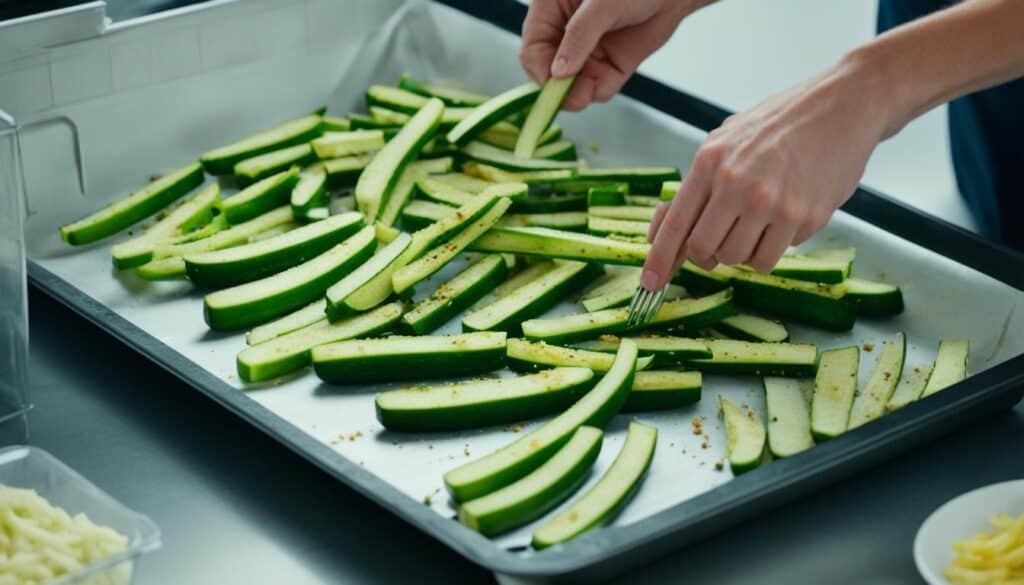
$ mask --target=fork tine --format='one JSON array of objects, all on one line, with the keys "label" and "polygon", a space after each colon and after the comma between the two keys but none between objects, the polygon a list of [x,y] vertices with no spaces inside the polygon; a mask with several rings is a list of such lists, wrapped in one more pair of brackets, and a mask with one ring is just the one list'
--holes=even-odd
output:
[{"label": "fork tine", "polygon": [[643,299],[638,305],[636,313],[630,315],[631,318],[627,321],[627,325],[632,328],[642,326],[649,322],[659,311],[668,287],[664,287],[657,291],[652,291],[644,290]]},{"label": "fork tine", "polygon": [[628,327],[632,327],[635,325],[637,318],[641,312],[642,307],[647,303],[646,299],[649,291],[638,285],[633,297],[628,310],[627,325]]}]

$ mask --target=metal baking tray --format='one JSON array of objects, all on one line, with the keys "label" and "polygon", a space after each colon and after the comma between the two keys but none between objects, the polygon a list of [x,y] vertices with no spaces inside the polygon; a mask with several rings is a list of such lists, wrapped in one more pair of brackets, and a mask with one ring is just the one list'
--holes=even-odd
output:
[{"label": "metal baking tray", "polygon": [[[968,337],[972,347],[969,380],[790,459],[777,461],[737,478],[715,466],[724,456],[724,435],[716,414],[717,395],[723,392],[763,413],[763,398],[757,378],[707,376],[702,402],[681,411],[636,415],[660,429],[658,450],[649,475],[636,497],[612,526],[539,553],[526,548],[531,526],[490,541],[452,520],[454,510],[441,489],[443,471],[513,440],[516,430],[506,427],[437,435],[403,435],[383,431],[372,416],[375,387],[329,387],[308,374],[245,391],[234,373],[234,357],[244,345],[243,336],[209,333],[202,320],[201,295],[184,283],[146,283],[111,269],[107,242],[72,251],[60,243],[55,227],[142,183],[149,175],[193,159],[197,153],[291,115],[311,110],[331,94],[330,107],[338,113],[358,105],[368,82],[393,82],[402,71],[429,78],[451,77],[493,93],[525,79],[516,61],[516,35],[526,8],[514,1],[425,3],[256,0],[246,2],[220,1],[113,26],[96,38],[53,49],[32,63],[45,64],[53,77],[51,106],[30,110],[31,116],[65,114],[79,125],[88,187],[86,198],[76,198],[70,163],[54,154],[65,137],[53,132],[25,140],[25,166],[33,213],[26,228],[30,279],[37,286],[340,480],[478,564],[503,575],[540,580],[583,580],[605,578],[910,448],[971,419],[1016,404],[1024,390],[1024,263],[1020,256],[878,194],[862,189],[807,247],[856,245],[855,274],[901,284],[908,310],[895,320],[860,320],[852,332],[837,334],[793,326],[792,337],[830,347],[880,341],[900,330],[908,335],[910,367],[933,360],[939,338]],[[640,75],[612,102],[559,120],[592,165],[671,164],[686,166],[702,137],[728,114],[724,110]],[[617,454],[628,418],[621,416],[611,423],[604,449],[588,482],[593,482]],[[692,418],[703,417],[707,438],[692,434]],[[865,352],[861,371],[862,383],[875,360]],[[267,42],[251,43],[253,33]]]}]

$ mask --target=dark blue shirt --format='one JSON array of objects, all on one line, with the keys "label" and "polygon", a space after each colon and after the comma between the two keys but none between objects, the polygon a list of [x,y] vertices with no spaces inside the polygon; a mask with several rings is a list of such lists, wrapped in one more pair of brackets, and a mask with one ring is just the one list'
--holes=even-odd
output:
[{"label": "dark blue shirt", "polygon": [[[981,233],[991,239],[1024,252],[1024,139],[1024,77],[950,102],[948,110],[952,156],[958,187],[978,222]],[[950,0],[880,0],[878,19],[880,33],[950,5]]]}]

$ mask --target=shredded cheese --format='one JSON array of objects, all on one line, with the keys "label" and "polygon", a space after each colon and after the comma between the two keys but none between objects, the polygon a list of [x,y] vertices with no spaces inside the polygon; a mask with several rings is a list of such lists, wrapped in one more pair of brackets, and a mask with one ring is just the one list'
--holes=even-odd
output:
[{"label": "shredded cheese", "polygon": [[956,556],[951,564],[945,570],[945,576],[955,585],[1024,585],[1024,513],[1015,518],[1000,513],[989,521],[994,531],[977,534],[971,538],[953,543]]}]

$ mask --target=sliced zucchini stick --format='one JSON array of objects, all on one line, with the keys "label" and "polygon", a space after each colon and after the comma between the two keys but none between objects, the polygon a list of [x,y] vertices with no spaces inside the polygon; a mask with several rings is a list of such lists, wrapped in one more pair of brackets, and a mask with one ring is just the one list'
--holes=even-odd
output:
[{"label": "sliced zucchini stick", "polygon": [[759,466],[762,458],[766,442],[766,431],[763,423],[753,410],[742,409],[720,394],[721,414],[724,422],[727,439],[727,455],[733,473],[737,475],[747,472]]},{"label": "sliced zucchini stick", "polygon": [[185,243],[155,246],[153,253],[153,260],[137,268],[136,273],[143,278],[149,280],[159,280],[184,277],[187,270],[182,256],[227,248],[247,243],[260,234],[291,225],[293,220],[293,215],[289,206],[283,206],[250,220],[215,233],[206,238]]},{"label": "sliced zucchini stick", "polygon": [[428,177],[417,180],[415,192],[418,197],[424,199],[448,205],[454,207],[458,207],[472,201],[478,195],[471,193],[462,191],[443,182],[434,180]]},{"label": "sliced zucchini stick", "polygon": [[324,119],[319,115],[310,115],[286,122],[280,125],[260,132],[239,141],[204,153],[200,159],[207,172],[214,175],[224,175],[232,173],[237,163],[261,154],[300,144],[306,143],[322,134],[324,130]]},{"label": "sliced zucchini stick", "polygon": [[561,78],[548,78],[529,111],[518,137],[514,151],[515,157],[526,159],[534,157],[541,136],[555,118],[566,96],[571,89],[575,81],[575,76]]},{"label": "sliced zucchini stick", "polygon": [[493,379],[483,379],[433,385],[422,385],[379,393],[375,402],[378,421],[389,430],[407,432],[449,431],[483,427],[526,420],[559,412],[572,405],[594,385],[597,380],[593,371],[582,367],[563,367],[523,376]]},{"label": "sliced zucchini stick", "polygon": [[431,98],[422,106],[408,123],[382,148],[376,154],[360,175],[355,188],[355,196],[359,207],[370,222],[376,220],[378,214],[386,205],[391,192],[407,164],[433,136],[438,126],[443,109],[443,103],[435,98]]},{"label": "sliced zucchini stick", "polygon": [[[519,134],[519,128],[513,124],[505,122],[499,122],[499,123],[487,129],[477,137],[477,140],[510,151],[514,150]],[[545,145],[558,140],[562,137],[562,129],[556,124],[552,124],[542,135],[538,144]]]},{"label": "sliced zucchini stick", "polygon": [[881,416],[885,412],[885,408],[894,392],[902,373],[905,355],[905,336],[901,331],[891,340],[886,341],[879,355],[873,371],[865,387],[856,397],[852,408],[849,425],[850,429],[856,428]]},{"label": "sliced zucchini stick", "polygon": [[814,438],[819,441],[836,437],[846,431],[848,427],[851,409],[856,391],[859,362],[859,347],[852,347],[822,351],[816,377],[811,409],[811,428]]},{"label": "sliced zucchini stick", "polygon": [[251,346],[259,344],[303,328],[326,319],[325,313],[326,309],[326,299],[319,299],[306,306],[278,319],[253,328],[246,336],[246,343]]},{"label": "sliced zucchini stick", "polygon": [[522,283],[520,288],[507,291],[495,291],[503,294],[492,303],[481,306],[463,316],[462,325],[463,331],[503,330],[514,334],[520,332],[520,326],[523,321],[544,313],[572,292],[579,289],[601,273],[602,268],[598,265],[587,264],[575,262],[560,262],[553,265],[541,264],[526,270],[536,275],[533,280],[525,281],[525,277],[513,277],[517,283]]},{"label": "sliced zucchini stick", "polygon": [[408,91],[429,97],[435,97],[440,99],[448,106],[468,106],[475,107],[487,101],[491,97],[484,94],[438,84],[431,84],[418,81],[407,75],[403,75],[398,83],[399,87]]},{"label": "sliced zucchini stick", "polygon": [[705,372],[742,375],[801,377],[810,377],[815,375],[817,366],[818,354],[816,346],[812,344],[774,343],[760,343],[731,340],[717,340],[713,339],[704,341],[713,353],[711,358],[690,360],[685,363],[687,367]]},{"label": "sliced zucchini stick", "polygon": [[[537,371],[557,367],[585,367],[597,372],[607,372],[611,367],[615,357],[614,353],[609,353],[550,345],[544,342],[532,342],[520,339],[512,338],[507,341],[506,351],[509,368],[515,371]],[[654,358],[650,356],[638,358],[637,363],[637,370],[642,370],[649,366]]]},{"label": "sliced zucchini stick", "polygon": [[234,174],[239,185],[244,187],[270,176],[287,170],[294,166],[304,166],[317,160],[309,143],[293,146],[259,155],[242,161],[235,165]]},{"label": "sliced zucchini stick", "polygon": [[231,286],[263,278],[304,262],[321,254],[351,236],[363,226],[361,213],[351,212],[307,225],[278,236],[252,243],[221,250],[187,255],[184,260],[188,277],[196,286],[214,288]]},{"label": "sliced zucchini stick", "polygon": [[415,190],[415,184],[417,180],[432,173],[451,171],[453,159],[449,157],[438,158],[415,161],[408,164],[397,181],[385,206],[377,219],[378,223],[392,227],[398,220],[405,207],[411,200]]},{"label": "sliced zucchini stick", "polygon": [[392,282],[395,292],[399,294],[410,289],[418,283],[428,278],[443,267],[471,244],[475,240],[496,224],[501,217],[511,205],[511,201],[500,197],[486,213],[449,241],[430,250],[421,257],[395,271],[392,277]]},{"label": "sliced zucchini stick", "polygon": [[664,201],[668,201],[674,198],[681,186],[681,181],[675,180],[670,181],[664,181],[661,186],[660,191],[660,199]]},{"label": "sliced zucchini stick", "polygon": [[724,319],[715,326],[718,331],[733,339],[758,342],[786,342],[789,338],[789,334],[784,324],[780,322],[749,314],[742,313]]},{"label": "sliced zucchini stick", "polygon": [[506,261],[499,255],[484,255],[449,281],[440,285],[427,297],[402,317],[403,324],[415,334],[424,335],[434,331],[481,298],[504,280],[507,273]]},{"label": "sliced zucchini stick", "polygon": [[792,456],[813,446],[814,441],[810,428],[810,407],[798,380],[790,378],[767,377],[763,380],[766,400],[768,445],[773,456],[780,458]]},{"label": "sliced zucchini stick", "polygon": [[289,203],[291,191],[299,180],[299,167],[292,167],[290,169],[263,179],[226,198],[222,202],[223,212],[229,223],[236,224],[247,221],[281,205]]},{"label": "sliced zucchini stick", "polygon": [[517,481],[537,469],[565,444],[582,425],[604,427],[619,411],[626,400],[632,387],[636,366],[637,354],[636,345],[628,341],[621,346],[612,367],[587,394],[551,421],[524,435],[509,445],[478,459],[448,471],[444,477],[445,484],[455,501],[466,502],[496,491]]},{"label": "sliced zucchini stick", "polygon": [[301,172],[298,181],[292,190],[290,197],[290,204],[296,217],[303,218],[308,218],[308,212],[312,209],[325,206],[327,202],[327,174],[322,165],[317,165]]},{"label": "sliced zucchini stick", "polygon": [[326,382],[340,384],[352,384],[414,380],[475,375],[494,371],[504,366],[506,335],[502,332],[483,332],[453,335],[409,337],[395,336],[381,339],[346,341],[319,346],[313,349],[312,357],[315,373]]},{"label": "sliced zucchini stick", "polygon": [[385,143],[384,131],[377,129],[366,129],[341,132],[328,132],[310,143],[318,158],[324,160],[374,152],[384,147]]},{"label": "sliced zucchini stick", "polygon": [[649,244],[617,241],[590,235],[543,228],[496,227],[472,244],[471,249],[478,251],[510,253],[612,264],[642,265],[650,248]]},{"label": "sliced zucchini stick", "polygon": [[308,325],[246,348],[239,353],[236,360],[236,367],[241,380],[252,383],[269,380],[309,366],[311,362],[311,350],[317,346],[352,339],[368,337],[386,332],[397,322],[405,307],[400,303],[391,303],[331,324],[322,318]]},{"label": "sliced zucchini stick", "polygon": [[[396,87],[381,85],[371,85],[366,91],[366,100],[369,107],[377,106],[409,114],[414,114],[427,104],[430,98]],[[443,102],[439,101],[443,108]]]},{"label": "sliced zucchini stick", "polygon": [[637,371],[630,395],[622,410],[624,412],[641,412],[677,409],[697,402],[701,399],[702,376],[700,372],[665,370]]},{"label": "sliced zucchini stick", "polygon": [[542,146],[538,146],[534,152],[534,156],[539,159],[563,161],[574,161],[578,160],[578,155],[575,143],[568,140],[560,140]]},{"label": "sliced zucchini stick", "polygon": [[531,81],[504,92],[490,99],[486,102],[476,107],[471,114],[453,127],[446,136],[448,142],[461,146],[512,114],[530,105],[537,97],[541,89]]},{"label": "sliced zucchini stick", "polygon": [[[323,161],[321,166],[327,175],[327,185],[333,188],[346,187],[350,187],[355,185],[359,177],[372,158],[370,155],[360,155],[358,156],[337,158]],[[352,205],[351,209],[356,208]]]},{"label": "sliced zucchini stick", "polygon": [[849,276],[843,284],[845,293],[843,299],[853,302],[856,306],[857,314],[861,316],[875,317],[896,315],[902,312],[904,308],[904,303],[901,289],[896,285],[881,283]]},{"label": "sliced zucchini stick", "polygon": [[969,348],[969,340],[940,340],[938,352],[933,369],[921,397],[927,397],[948,387],[962,380],[966,377]]},{"label": "sliced zucchini stick", "polygon": [[531,171],[575,169],[580,166],[579,162],[574,160],[566,161],[530,158],[519,158],[507,151],[479,141],[471,141],[461,147],[461,153],[476,161],[508,171]]},{"label": "sliced zucchini stick", "polygon": [[[577,232],[587,231],[587,213],[580,211],[562,211],[546,213],[525,213],[506,215],[498,225],[513,227],[541,227]],[[516,201],[512,204],[515,208]]]},{"label": "sliced zucchini stick", "polygon": [[124,269],[139,266],[152,260],[154,248],[160,244],[187,233],[199,226],[212,221],[214,208],[219,202],[220,188],[216,183],[204,188],[143,233],[129,240],[113,245],[111,251],[115,268]]},{"label": "sliced zucchini stick", "polygon": [[587,193],[588,197],[588,208],[605,207],[610,208],[626,205],[629,192],[629,187],[628,183],[614,183],[590,188]]},{"label": "sliced zucchini stick", "polygon": [[585,192],[595,186],[605,185],[611,183],[627,183],[632,194],[658,193],[663,181],[679,180],[680,176],[679,170],[673,167],[632,167],[630,168],[580,168],[575,177],[558,183],[554,186],[558,191]]},{"label": "sliced zucchini stick", "polygon": [[458,516],[459,522],[486,536],[493,536],[530,522],[569,497],[583,482],[587,473],[599,454],[602,445],[603,431],[590,426],[582,426],[575,430],[567,442],[547,461],[523,478],[494,492],[460,505]]},{"label": "sliced zucchini stick", "polygon": [[[326,312],[329,321],[335,321],[349,314],[369,309],[384,301],[391,293],[391,287],[387,286],[381,291],[366,288],[376,277],[387,271],[393,264],[410,246],[412,238],[409,234],[401,233],[395,239],[379,250],[367,261],[330,286],[326,292],[327,307]],[[362,296],[360,293],[365,291],[369,293],[370,300],[360,299],[365,302],[355,302],[353,297]],[[387,285],[386,279],[382,284]]]},{"label": "sliced zucchini stick", "polygon": [[934,367],[930,366],[919,366],[908,372],[905,368],[900,382],[886,406],[886,411],[891,412],[903,407],[920,398],[927,384]]},{"label": "sliced zucchini stick", "polygon": [[516,172],[501,169],[495,166],[479,162],[468,161],[463,164],[463,171],[467,174],[489,181],[498,183],[511,182],[522,182],[532,186],[543,187],[549,187],[558,182],[570,179],[575,176],[576,172],[574,168],[535,170]]},{"label": "sliced zucchini stick", "polygon": [[[513,208],[517,213],[541,214],[560,213],[585,210],[586,205],[586,196],[579,194],[536,195],[531,194],[527,196],[517,199]],[[583,228],[575,231],[586,231],[587,225],[585,222]]]},{"label": "sliced zucchini stick", "polygon": [[351,129],[351,125],[349,120],[343,117],[329,116],[324,115],[323,118],[324,131],[347,131]]},{"label": "sliced zucchini stick", "polygon": [[376,245],[373,227],[368,226],[340,244],[309,261],[269,277],[212,293],[204,297],[204,316],[211,329],[226,331],[242,329],[268,321],[308,304],[325,293],[329,286],[368,258]]},{"label": "sliced zucchini stick", "polygon": [[594,528],[608,523],[615,518],[639,487],[654,456],[658,432],[656,428],[633,421],[628,428],[626,439],[621,450],[611,466],[596,484],[565,510],[543,524],[533,533],[532,546],[538,550],[569,541]]},{"label": "sliced zucchini stick", "polygon": [[650,228],[649,222],[614,219],[589,215],[588,217],[587,230],[592,234],[598,235],[619,234],[634,236],[646,236]]},{"label": "sliced zucchini stick", "polygon": [[84,245],[110,236],[160,211],[199,185],[203,183],[203,167],[197,163],[193,163],[165,175],[123,198],[113,202],[92,214],[60,228],[61,238],[71,246]]},{"label": "sliced zucchini stick", "polygon": [[[628,338],[638,346],[639,352],[643,355],[649,355],[653,357],[655,366],[676,366],[683,365],[694,359],[710,358],[714,355],[706,340],[667,336],[648,336],[644,337],[632,337]],[[616,352],[622,339],[611,335],[607,335],[587,345],[588,349],[604,352]]]},{"label": "sliced zucchini stick", "polygon": [[655,208],[661,204],[661,200],[657,196],[645,195],[626,195],[626,204],[633,206],[653,207]]},{"label": "sliced zucchini stick", "polygon": [[449,205],[420,200],[413,200],[406,205],[402,212],[402,228],[409,232],[414,232],[424,228],[433,223],[447,216],[454,214],[456,210]]},{"label": "sliced zucchini stick", "polygon": [[478,194],[488,187],[492,186],[492,182],[481,179],[465,173],[447,173],[431,177],[432,179],[446,184],[453,188],[466,192],[474,194]]},{"label": "sliced zucchini stick", "polygon": [[788,254],[782,257],[772,270],[771,274],[784,277],[812,282],[833,284],[843,282],[849,276],[855,256],[855,248],[849,248],[840,250],[819,250],[816,254]]},{"label": "sliced zucchini stick", "polygon": [[[588,209],[588,214],[594,217],[598,217],[622,220],[628,220],[642,222],[650,222],[654,216],[655,208],[644,206],[630,206],[622,204],[614,205],[596,205],[590,202]],[[588,202],[592,199],[595,189],[591,189],[588,195]]]},{"label": "sliced zucchini stick", "polygon": [[625,305],[629,303],[636,291],[640,281],[640,270],[630,268],[614,274],[605,281],[585,294],[581,299],[581,303],[588,312],[593,312]]},{"label": "sliced zucchini stick", "polygon": [[[601,335],[628,331],[628,308],[624,307],[589,313],[572,314],[548,319],[532,319],[521,323],[524,336],[530,339],[547,341],[551,343],[565,343],[595,338]],[[664,329],[680,327],[695,330],[711,325],[735,313],[735,307],[732,303],[732,291],[728,289],[707,297],[682,299],[665,302],[645,327]]]}]

